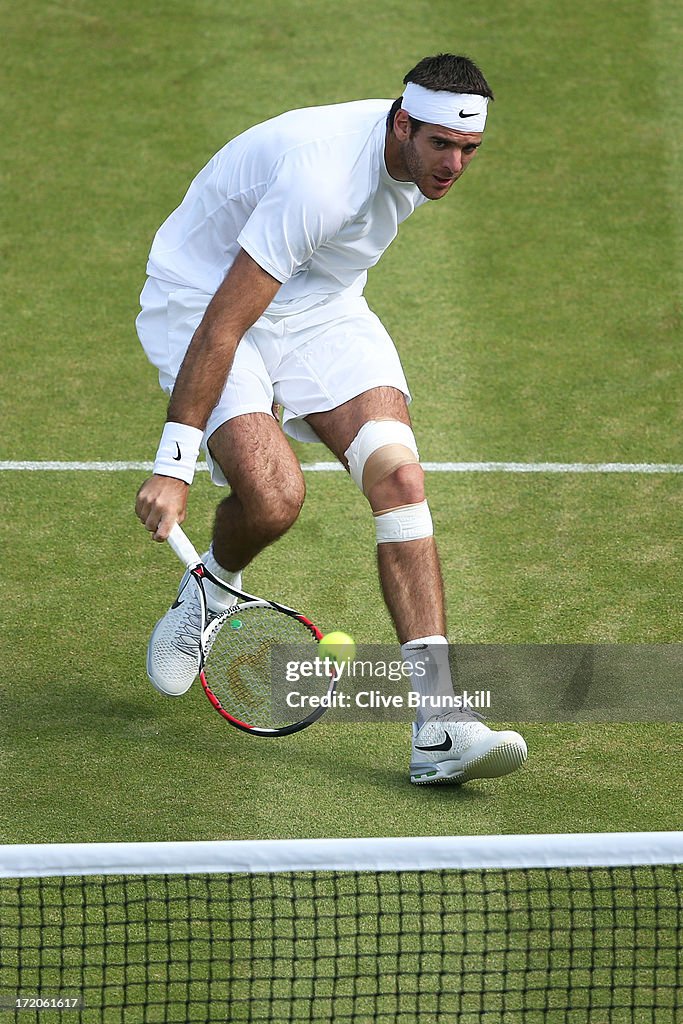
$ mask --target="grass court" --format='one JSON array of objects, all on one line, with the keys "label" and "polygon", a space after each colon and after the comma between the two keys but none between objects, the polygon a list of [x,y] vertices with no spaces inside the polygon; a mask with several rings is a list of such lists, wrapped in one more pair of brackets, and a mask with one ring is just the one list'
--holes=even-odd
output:
[{"label": "grass court", "polygon": [[[28,1],[19,8],[3,5],[3,302],[2,460],[152,460],[166,404],[136,339],[134,321],[150,240],[198,170],[229,137],[287,108],[400,94],[402,75],[428,52],[464,52],[481,64],[496,94],[481,153],[448,198],[416,213],[371,276],[366,294],[397,342],[412,388],[415,431],[424,461],[681,463],[681,96],[681,19],[674,0],[636,0],[628,4],[489,2],[467,7],[442,0],[386,0],[375,5],[291,3],[158,2]],[[340,725],[331,716],[301,735],[271,742],[245,738],[212,712],[198,687],[177,702],[160,698],[147,683],[143,664],[149,631],[174,596],[179,570],[170,552],[152,543],[133,515],[134,496],[145,472],[1,472],[3,573],[1,842],[42,842],[650,830],[681,828],[680,724],[520,724],[531,750],[528,765],[510,778],[458,788],[414,788],[408,783],[409,739],[405,725]],[[586,474],[432,473],[427,485],[444,567],[452,641],[486,643],[678,643],[681,623],[681,474]],[[307,610],[324,630],[343,629],[365,644],[394,640],[376,580],[372,524],[362,498],[340,473],[311,473],[301,522],[245,574],[245,587]],[[217,492],[201,473],[192,489],[187,529],[199,548],[208,538]],[[297,446],[304,463],[329,459],[322,446]]]}]

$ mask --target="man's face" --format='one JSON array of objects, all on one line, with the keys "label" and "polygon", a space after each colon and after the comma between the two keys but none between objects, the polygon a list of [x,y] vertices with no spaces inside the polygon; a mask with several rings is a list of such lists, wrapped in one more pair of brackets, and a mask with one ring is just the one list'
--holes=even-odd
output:
[{"label": "man's face", "polygon": [[463,133],[436,125],[424,124],[411,136],[409,124],[405,139],[400,142],[400,153],[409,178],[428,199],[435,200],[445,196],[455,181],[462,175],[475,154],[482,140],[482,133]]}]

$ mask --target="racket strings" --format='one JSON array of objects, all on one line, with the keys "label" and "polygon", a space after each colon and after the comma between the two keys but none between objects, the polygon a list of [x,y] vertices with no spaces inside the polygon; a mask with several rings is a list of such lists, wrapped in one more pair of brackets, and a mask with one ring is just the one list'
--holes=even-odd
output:
[{"label": "racket strings", "polygon": [[205,654],[204,673],[206,684],[229,714],[252,726],[271,728],[281,725],[281,715],[276,714],[273,705],[278,688],[285,684],[284,678],[276,676],[276,649],[285,645],[309,645],[316,637],[312,630],[302,621],[268,606],[238,607],[230,611],[217,625]]}]

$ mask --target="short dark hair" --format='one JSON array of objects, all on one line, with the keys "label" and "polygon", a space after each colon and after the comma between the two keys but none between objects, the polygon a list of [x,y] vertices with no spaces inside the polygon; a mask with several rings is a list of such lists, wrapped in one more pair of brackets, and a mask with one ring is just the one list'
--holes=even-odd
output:
[{"label": "short dark hair", "polygon": [[[445,53],[423,58],[405,76],[403,80],[404,84],[413,83],[435,91],[450,91],[456,93],[466,93],[484,96],[493,101],[494,95],[479,67],[469,57]],[[393,103],[388,115],[387,126],[392,131],[396,112],[401,108],[402,96]],[[410,120],[413,133],[424,123],[411,117]]]},{"label": "short dark hair", "polygon": [[469,57],[444,53],[429,57],[425,57],[412,69],[406,74],[403,80],[404,84],[413,83],[437,91],[447,91],[480,95],[494,100],[493,93],[479,67]]}]

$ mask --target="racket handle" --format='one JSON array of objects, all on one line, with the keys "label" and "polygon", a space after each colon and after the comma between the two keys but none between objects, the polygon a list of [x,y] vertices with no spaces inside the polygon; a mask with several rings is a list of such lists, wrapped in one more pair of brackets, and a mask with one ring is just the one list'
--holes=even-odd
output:
[{"label": "racket handle", "polygon": [[167,539],[167,542],[180,561],[187,567],[194,566],[201,562],[201,558],[191,542],[182,529],[180,525],[176,523],[171,530]]}]

